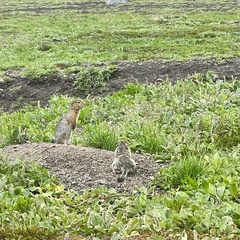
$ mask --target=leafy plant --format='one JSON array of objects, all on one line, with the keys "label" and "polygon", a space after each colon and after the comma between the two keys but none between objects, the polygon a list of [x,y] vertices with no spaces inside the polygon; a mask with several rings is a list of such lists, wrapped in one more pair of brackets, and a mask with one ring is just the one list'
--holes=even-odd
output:
[{"label": "leafy plant", "polygon": [[82,68],[78,74],[77,77],[76,81],[74,83],[74,87],[84,92],[89,93],[96,90],[99,91],[104,88],[106,83],[114,72],[116,71],[116,66],[112,65],[109,65],[111,66],[100,68],[102,67],[95,67],[93,66],[85,68]]},{"label": "leafy plant", "polygon": [[231,111],[232,112],[226,115],[222,115],[215,123],[215,127],[213,132],[215,135],[215,140],[219,148],[231,148],[238,145],[240,141],[240,136],[239,117],[237,116],[237,112]]},{"label": "leafy plant", "polygon": [[189,77],[190,80],[195,81],[195,79],[198,83],[200,81],[203,82],[211,82],[209,83],[213,82],[214,78],[214,76],[213,72],[209,71],[205,74],[200,73],[196,74],[195,74]]}]

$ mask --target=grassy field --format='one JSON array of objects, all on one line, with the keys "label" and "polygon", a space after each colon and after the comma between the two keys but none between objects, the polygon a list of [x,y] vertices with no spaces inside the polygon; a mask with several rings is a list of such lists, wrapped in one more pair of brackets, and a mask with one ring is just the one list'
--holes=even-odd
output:
[{"label": "grassy field", "polygon": [[[1,155],[0,160],[0,239],[64,239],[66,232],[70,233],[71,239],[156,239],[239,239],[240,235],[240,122],[239,117],[240,95],[240,83],[238,79],[227,80],[215,79],[210,71],[205,75],[197,74],[184,81],[179,81],[174,85],[169,82],[157,85],[128,84],[123,90],[96,100],[85,99],[86,105],[82,111],[78,122],[84,129],[81,139],[76,133],[73,137],[73,143],[112,150],[120,138],[128,139],[132,150],[152,155],[156,161],[171,161],[170,167],[163,169],[156,175],[149,188],[141,188],[130,194],[118,194],[114,189],[98,188],[92,191],[86,189],[83,194],[65,190],[55,177],[51,176],[49,172],[32,164],[27,164],[21,159],[15,162],[10,162]],[[112,64],[120,60],[135,61],[160,58],[185,60],[196,56],[201,57],[213,56],[221,58],[239,56],[239,23],[240,13],[237,8],[230,9],[235,4],[223,1],[215,2],[196,1],[193,5],[187,1],[161,1],[163,8],[156,8],[157,1],[151,1],[151,6],[143,11],[134,12],[134,6],[148,4],[148,1],[133,1],[120,11],[120,6],[106,7],[101,9],[93,8],[89,14],[76,10],[56,9],[52,6],[69,6],[62,1],[39,1],[35,3],[30,0],[18,1],[2,0],[0,4],[0,42],[1,50],[0,67],[2,81],[8,69],[20,69],[21,75],[35,79],[57,71],[68,73],[74,68],[88,64]],[[26,141],[37,142],[50,141],[59,115],[73,99],[62,96],[52,96],[48,108],[27,106],[12,114],[0,112],[0,146],[22,143]],[[44,12],[26,11],[26,7],[36,8],[47,6],[52,9]],[[82,1],[72,1],[72,4],[87,3]],[[201,12],[204,8],[210,11]],[[156,190],[161,189],[161,194]]]},{"label": "grassy field", "polygon": [[[1,33],[0,42],[1,50],[0,69],[3,80],[4,74],[8,69],[19,69],[22,75],[26,75],[35,79],[42,75],[62,71],[66,72],[77,66],[86,64],[113,63],[123,60],[134,61],[163,58],[171,60],[175,59],[182,60],[202,56],[226,57],[239,56],[239,23],[240,13],[237,8],[223,12],[224,9],[232,5],[223,1],[216,5],[216,8],[212,7],[212,11],[203,12],[209,6],[200,1],[194,4],[182,1],[165,1],[157,8],[158,1],[149,3],[142,1],[133,1],[127,5],[128,7],[119,10],[118,6],[107,8],[104,2],[97,1],[100,5],[94,7],[91,14],[83,13],[84,5],[78,6],[79,1],[71,1],[73,8],[63,1],[52,1],[50,5],[47,1],[40,1],[31,5],[31,1],[22,2],[10,1],[6,3],[1,1],[0,6],[1,14],[0,19]],[[138,6],[141,10],[134,12],[134,6]],[[88,1],[80,1],[83,3]]]}]

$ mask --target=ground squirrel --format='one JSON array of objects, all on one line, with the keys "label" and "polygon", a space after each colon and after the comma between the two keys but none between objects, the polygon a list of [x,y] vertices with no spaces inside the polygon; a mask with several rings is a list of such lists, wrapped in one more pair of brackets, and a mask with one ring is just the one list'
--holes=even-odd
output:
[{"label": "ground squirrel", "polygon": [[130,149],[127,141],[120,141],[119,145],[118,146],[115,150],[115,156],[112,165],[112,169],[114,173],[117,173],[122,175],[118,176],[117,181],[120,182],[124,181],[124,180],[129,173],[134,173],[136,170],[136,165],[135,161],[131,158],[131,151]]},{"label": "ground squirrel", "polygon": [[67,113],[61,117],[56,126],[55,133],[55,139],[52,139],[52,143],[64,144],[68,144],[70,142],[72,131],[73,130],[75,129],[76,125],[79,115],[80,110],[84,105],[84,103],[79,101],[74,101],[70,106],[70,107]]}]

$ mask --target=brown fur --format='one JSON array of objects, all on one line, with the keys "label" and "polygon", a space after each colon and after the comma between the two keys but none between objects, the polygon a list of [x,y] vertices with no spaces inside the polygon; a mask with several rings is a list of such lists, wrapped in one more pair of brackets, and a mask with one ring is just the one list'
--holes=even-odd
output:
[{"label": "brown fur", "polygon": [[84,103],[79,101],[76,101],[71,104],[69,109],[67,113],[61,117],[56,126],[55,135],[55,139],[51,141],[60,144],[69,144],[71,138],[72,130],[74,130],[76,126],[79,115],[81,109],[84,105]]},{"label": "brown fur", "polygon": [[128,174],[131,173],[135,173],[136,169],[136,165],[135,161],[131,158],[131,151],[127,142],[128,141],[120,141],[119,145],[118,146],[115,150],[115,156],[112,165],[112,169],[114,173],[117,173],[122,175],[118,176],[117,181],[120,182],[124,181]]}]

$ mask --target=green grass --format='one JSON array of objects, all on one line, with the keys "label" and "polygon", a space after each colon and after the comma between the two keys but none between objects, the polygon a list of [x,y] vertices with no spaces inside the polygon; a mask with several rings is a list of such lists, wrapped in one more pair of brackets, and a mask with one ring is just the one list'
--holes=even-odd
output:
[{"label": "green grass", "polygon": [[[24,164],[8,163],[2,159],[1,175],[0,182],[1,191],[2,227],[0,236],[14,236],[20,232],[27,240],[27,236],[31,230],[43,235],[42,239],[61,236],[67,231],[76,236],[85,236],[87,240],[95,237],[102,239],[107,236],[119,239],[135,234],[155,236],[159,235],[163,237],[170,236],[174,239],[185,231],[189,236],[193,236],[193,228],[197,231],[199,236],[222,237],[222,239],[237,239],[240,233],[239,178],[239,159],[240,126],[239,119],[239,92],[240,84],[238,80],[226,81],[218,80],[214,83],[211,77],[211,72],[206,75],[197,75],[185,81],[179,81],[174,85],[167,82],[159,86],[134,84],[127,85],[124,90],[96,100],[86,99],[84,107],[80,115],[78,126],[82,128],[81,134],[74,133],[72,143],[114,150],[119,139],[128,139],[132,150],[153,155],[157,161],[171,160],[171,167],[162,169],[155,177],[151,184],[151,188],[140,190],[128,195],[118,194],[112,189],[107,189],[100,187],[90,192],[87,190],[82,194],[67,192],[44,170]],[[28,141],[37,142],[48,141],[52,138],[56,122],[72,99],[54,96],[51,100],[49,108],[34,108],[30,106],[12,114],[2,113],[0,117],[0,121],[6,123],[0,128],[1,146]],[[161,194],[154,192],[154,187],[162,189]]]},{"label": "green grass", "polygon": [[[106,139],[105,144],[100,148],[113,149],[117,142],[121,138],[128,139],[131,145],[132,150],[150,153],[158,159],[176,159],[187,156],[189,154],[203,154],[208,153],[215,149],[226,151],[235,147],[239,144],[240,138],[240,121],[238,116],[239,110],[239,90],[240,85],[238,80],[226,81],[219,80],[214,84],[211,79],[211,73],[207,74],[208,81],[202,81],[204,76],[197,75],[191,79],[183,81],[179,81],[175,84],[167,83],[157,86],[152,85],[130,84],[126,86],[124,90],[96,100],[86,99],[85,106],[81,112],[78,125],[84,129],[82,135],[73,134],[73,143],[89,146],[100,146],[101,139]],[[50,141],[53,135],[55,125],[60,116],[65,112],[72,99],[65,97],[60,97],[54,96],[50,101],[50,108],[45,108],[28,106],[21,110],[12,114],[2,113],[0,117],[0,121],[6,123],[0,128],[1,139],[0,146],[16,143],[20,143],[29,140],[35,142]]]},{"label": "green grass", "polygon": [[[12,163],[0,156],[0,239],[64,239],[66,232],[70,233],[71,239],[149,239],[178,239],[186,233],[189,239],[193,239],[194,230],[198,232],[199,239],[238,239],[240,234],[240,166],[240,145],[239,94],[240,84],[238,80],[213,82],[211,72],[205,75],[197,74],[184,81],[179,81],[173,85],[168,81],[158,86],[152,85],[128,84],[124,90],[105,97],[93,100],[89,97],[85,100],[85,106],[81,111],[78,126],[82,128],[81,135],[74,131],[72,143],[112,150],[120,139],[127,139],[132,150],[152,155],[156,161],[171,161],[170,167],[161,170],[150,184],[150,188],[141,188],[130,194],[117,194],[115,190],[102,187],[90,191],[86,189],[83,194],[78,194],[73,191],[65,191],[56,178],[40,167],[18,160]],[[131,1],[123,11],[120,5],[102,8],[96,7],[87,13],[54,9],[54,6],[68,6],[63,0],[53,0],[51,6],[47,0],[34,1],[34,7],[50,6],[51,10],[43,13],[26,12],[27,7],[32,7],[33,0],[2,0],[0,4],[0,48],[1,53],[0,64],[1,78],[7,80],[7,74],[13,69],[23,76],[27,76],[35,80],[43,80],[43,76],[51,74],[69,74],[76,71],[80,72],[79,77],[75,83],[80,88],[85,87],[86,92],[93,87],[102,87],[113,69],[107,67],[121,60],[136,61],[159,58],[185,60],[196,56],[225,58],[239,56],[239,12],[234,2],[218,1],[207,1],[200,0],[196,2],[182,1]],[[27,142],[49,142],[53,136],[57,120],[66,110],[72,98],[57,96],[52,96],[48,108],[27,106],[14,113],[0,113],[0,146]],[[150,3],[151,7],[134,13],[134,7]],[[107,71],[101,75],[99,70],[95,71],[98,66],[106,66]],[[90,75],[96,85],[82,80]],[[73,0],[72,3],[77,4],[88,1]],[[154,4],[163,4],[157,8]],[[82,70],[86,66],[91,66],[86,70]]]},{"label": "green grass", "polygon": [[[239,56],[239,32],[237,19],[240,17],[238,9],[224,12],[219,11],[199,12],[193,10],[184,12],[184,8],[177,9],[173,2],[164,8],[157,8],[145,13],[141,12],[133,13],[131,9],[124,11],[118,11],[116,6],[110,9],[104,9],[104,14],[93,13],[87,14],[69,10],[71,12],[57,10],[33,15],[29,12],[11,14],[7,14],[0,17],[1,32],[2,36],[0,40],[1,51],[0,68],[3,78],[8,69],[18,69],[22,74],[34,79],[38,79],[47,74],[66,71],[70,68],[86,64],[113,63],[124,60],[137,61],[162,58],[183,60],[195,57],[225,57]],[[145,3],[132,1],[129,6]],[[12,1],[15,5],[9,5],[17,8],[20,2]],[[64,5],[64,1],[56,1],[60,6]],[[47,3],[43,1],[38,4],[43,6]],[[7,7],[1,2],[0,7]]]},{"label": "green grass", "polygon": [[187,184],[188,190],[170,190],[160,194],[143,188],[128,195],[124,194],[117,194],[114,189],[108,189],[101,187],[91,191],[85,190],[83,194],[78,194],[73,191],[65,191],[47,171],[36,166],[19,161],[12,163],[1,158],[0,185],[1,192],[0,196],[1,202],[0,206],[1,220],[0,237],[14,239],[19,236],[23,239],[62,239],[66,232],[70,232],[70,237],[77,236],[73,239],[124,239],[128,236],[138,239],[137,237],[143,235],[162,237],[161,239],[170,239],[179,239],[179,234],[187,233],[189,237],[193,235],[193,228],[201,238],[209,236],[211,240],[215,237],[223,237],[220,239],[237,239],[240,230],[239,186],[239,177],[235,171],[239,171],[239,158],[231,154],[216,154],[207,160],[210,166],[201,177],[195,183],[198,187],[193,188],[191,182]]}]

